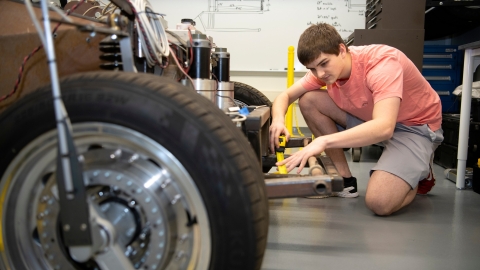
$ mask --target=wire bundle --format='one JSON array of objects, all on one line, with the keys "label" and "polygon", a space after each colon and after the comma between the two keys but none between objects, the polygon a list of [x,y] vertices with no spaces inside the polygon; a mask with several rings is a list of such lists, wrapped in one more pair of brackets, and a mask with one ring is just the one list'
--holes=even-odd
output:
[{"label": "wire bundle", "polygon": [[142,48],[145,53],[146,60],[149,66],[153,66],[157,63],[162,64],[162,56],[168,57],[170,52],[169,50],[168,39],[164,28],[161,22],[161,15],[154,12],[151,5],[148,0],[130,0],[130,3],[135,11],[137,27],[140,40]]}]

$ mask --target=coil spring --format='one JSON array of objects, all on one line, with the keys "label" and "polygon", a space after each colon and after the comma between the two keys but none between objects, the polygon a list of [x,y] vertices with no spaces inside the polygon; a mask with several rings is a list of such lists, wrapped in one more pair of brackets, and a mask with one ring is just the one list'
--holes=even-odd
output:
[{"label": "coil spring", "polygon": [[100,42],[99,47],[100,51],[104,53],[99,56],[101,60],[107,61],[106,63],[102,63],[100,66],[101,69],[110,70],[123,70],[122,58],[121,56],[120,45],[118,40],[114,40],[108,37]]}]

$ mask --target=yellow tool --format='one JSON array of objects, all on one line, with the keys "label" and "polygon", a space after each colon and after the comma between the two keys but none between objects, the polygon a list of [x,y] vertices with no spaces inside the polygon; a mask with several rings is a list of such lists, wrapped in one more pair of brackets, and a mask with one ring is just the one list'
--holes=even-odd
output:
[{"label": "yellow tool", "polygon": [[[283,161],[284,159],[285,145],[286,147],[286,140],[285,136],[281,135],[283,136],[279,136],[279,146],[276,150],[277,163],[278,162]],[[287,169],[285,165],[281,165],[283,166],[278,166],[279,174],[287,174]]]}]

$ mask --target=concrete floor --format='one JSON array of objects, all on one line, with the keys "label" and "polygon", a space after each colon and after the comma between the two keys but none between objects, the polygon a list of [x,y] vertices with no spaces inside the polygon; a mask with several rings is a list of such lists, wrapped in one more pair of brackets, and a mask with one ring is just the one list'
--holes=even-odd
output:
[{"label": "concrete floor", "polygon": [[364,198],[370,170],[374,165],[381,152],[378,146],[364,147],[360,162],[351,162],[350,152],[345,152],[353,175],[358,179],[359,198],[343,198],[333,197],[325,199],[310,199],[302,198],[270,200],[270,221],[268,243],[262,269],[268,270],[351,269],[401,269],[418,270],[431,269],[480,269],[480,195],[470,190],[457,190],[454,183],[444,177],[444,168],[434,164],[436,184],[428,196],[417,196],[409,206],[388,217],[375,216],[365,205]]}]

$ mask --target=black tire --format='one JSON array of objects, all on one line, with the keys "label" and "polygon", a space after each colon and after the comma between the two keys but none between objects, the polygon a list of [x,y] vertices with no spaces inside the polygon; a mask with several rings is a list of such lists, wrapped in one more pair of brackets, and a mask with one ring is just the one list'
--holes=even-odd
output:
[{"label": "black tire", "polygon": [[[260,269],[266,245],[269,219],[268,204],[263,176],[258,162],[253,150],[247,149],[248,141],[225,114],[206,99],[200,97],[193,91],[182,86],[175,81],[146,74],[103,72],[92,72],[69,77],[61,80],[62,96],[73,126],[91,123],[104,123],[133,131],[150,139],[166,149],[178,160],[195,183],[207,213],[211,236],[211,255],[208,269]],[[25,97],[12,106],[0,116],[0,181],[0,192],[7,194],[5,202],[2,206],[3,214],[3,228],[2,235],[10,261],[4,263],[16,270],[28,269],[19,254],[21,247],[7,237],[16,234],[15,214],[15,192],[20,192],[23,179],[18,180],[17,184],[6,181],[8,177],[5,173],[12,170],[12,162],[17,162],[15,158],[30,143],[43,135],[55,129],[55,123],[51,91],[49,87],[45,87]]]},{"label": "black tire", "polygon": [[[238,82],[234,82],[234,99],[237,104],[243,106],[251,106],[256,105],[260,106],[264,105],[270,107],[272,106],[272,102],[261,92],[255,88],[246,84]],[[272,166],[262,166],[262,172],[267,173],[271,170]]]},{"label": "black tire", "polygon": [[241,102],[242,105],[252,106],[255,105],[265,105],[271,107],[272,105],[271,101],[261,92],[255,88],[246,84],[238,82],[234,82],[234,99],[237,101]]}]

